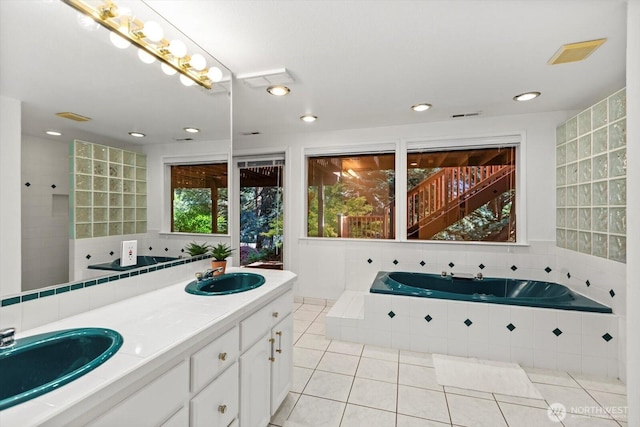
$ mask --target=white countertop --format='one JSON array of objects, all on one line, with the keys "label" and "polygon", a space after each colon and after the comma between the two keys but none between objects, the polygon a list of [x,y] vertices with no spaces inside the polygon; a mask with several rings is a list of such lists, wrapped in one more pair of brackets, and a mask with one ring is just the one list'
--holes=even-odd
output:
[{"label": "white countertop", "polygon": [[296,275],[288,271],[229,268],[227,272],[241,271],[257,273],[265,277],[265,284],[251,291],[219,296],[199,296],[186,293],[183,288],[193,279],[183,281],[176,284],[17,334],[17,338],[58,330],[83,327],[102,327],[112,329],[120,333],[125,341],[119,351],[102,365],[87,374],[56,390],[0,412],[0,426],[5,427],[40,425],[57,416],[69,412],[84,412],[82,404],[96,398],[96,392],[100,391],[102,396],[114,393],[151,371],[208,335],[216,333],[239,319],[248,312],[290,289]]}]

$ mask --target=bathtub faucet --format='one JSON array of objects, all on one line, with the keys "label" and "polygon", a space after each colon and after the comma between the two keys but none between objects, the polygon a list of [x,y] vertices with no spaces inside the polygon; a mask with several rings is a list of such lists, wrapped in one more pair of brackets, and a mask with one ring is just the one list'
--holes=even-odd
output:
[{"label": "bathtub faucet", "polygon": [[213,277],[214,273],[218,272],[222,273],[224,271],[224,267],[216,267],[218,268],[208,269],[201,273],[196,273],[196,279],[201,280]]},{"label": "bathtub faucet", "polygon": [[[463,272],[456,273],[452,272],[448,274],[453,278],[461,279],[466,280],[482,280],[483,278],[483,274],[481,273],[477,273],[476,275],[469,273],[461,273]],[[446,271],[442,271],[442,274],[441,272],[442,277],[446,277],[447,275]]]},{"label": "bathtub faucet", "polygon": [[9,347],[13,345],[15,341],[15,332],[16,332],[15,328],[10,327],[12,328],[8,328],[0,330],[0,348],[2,348]]}]

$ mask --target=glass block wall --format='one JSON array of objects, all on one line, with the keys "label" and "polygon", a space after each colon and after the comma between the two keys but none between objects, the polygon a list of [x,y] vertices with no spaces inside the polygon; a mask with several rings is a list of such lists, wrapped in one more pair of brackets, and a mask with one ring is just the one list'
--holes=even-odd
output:
[{"label": "glass block wall", "polygon": [[621,262],[626,262],[626,90],[622,89],[557,127],[556,134],[556,242],[559,247]]},{"label": "glass block wall", "polygon": [[147,174],[146,155],[83,141],[75,140],[70,145],[70,187],[71,191],[70,238],[75,239],[142,233],[146,233],[147,225]]}]

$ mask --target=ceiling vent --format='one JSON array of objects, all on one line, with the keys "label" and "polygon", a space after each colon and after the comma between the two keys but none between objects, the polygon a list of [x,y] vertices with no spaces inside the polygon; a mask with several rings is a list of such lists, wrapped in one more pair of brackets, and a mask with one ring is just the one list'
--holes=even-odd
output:
[{"label": "ceiling vent", "polygon": [[548,62],[549,65],[555,65],[564,63],[580,61],[585,59],[589,56],[607,40],[605,37],[601,39],[574,43],[563,45],[551,58]]},{"label": "ceiling vent", "polygon": [[87,117],[71,112],[60,112],[55,114],[57,115],[57,116],[71,120],[72,120],[80,122],[84,122],[92,120],[91,118]]},{"label": "ceiling vent", "polygon": [[259,131],[250,131],[248,132],[242,132],[241,134],[244,136],[258,135],[262,133]]},{"label": "ceiling vent", "polygon": [[243,81],[248,86],[252,88],[261,88],[273,85],[283,85],[293,83],[294,79],[285,68],[281,69],[263,72],[248,74],[238,75],[236,79]]},{"label": "ceiling vent", "polygon": [[480,115],[480,112],[471,112],[473,113],[469,113],[455,114],[451,116],[451,117],[455,119],[457,118],[472,117]]}]

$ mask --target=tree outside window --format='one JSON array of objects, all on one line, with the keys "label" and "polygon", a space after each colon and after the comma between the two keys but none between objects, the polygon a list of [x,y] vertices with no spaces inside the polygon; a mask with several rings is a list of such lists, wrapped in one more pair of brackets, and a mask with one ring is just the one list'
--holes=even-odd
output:
[{"label": "tree outside window", "polygon": [[179,165],[171,165],[172,225],[171,232],[178,232],[212,234],[226,234],[228,230],[228,201],[227,178],[227,163],[217,163],[215,164]]},{"label": "tree outside window", "polygon": [[308,198],[307,237],[328,237],[378,239],[393,239],[395,235],[394,230],[395,202],[395,154],[372,154],[313,157],[307,157],[308,175]]}]

